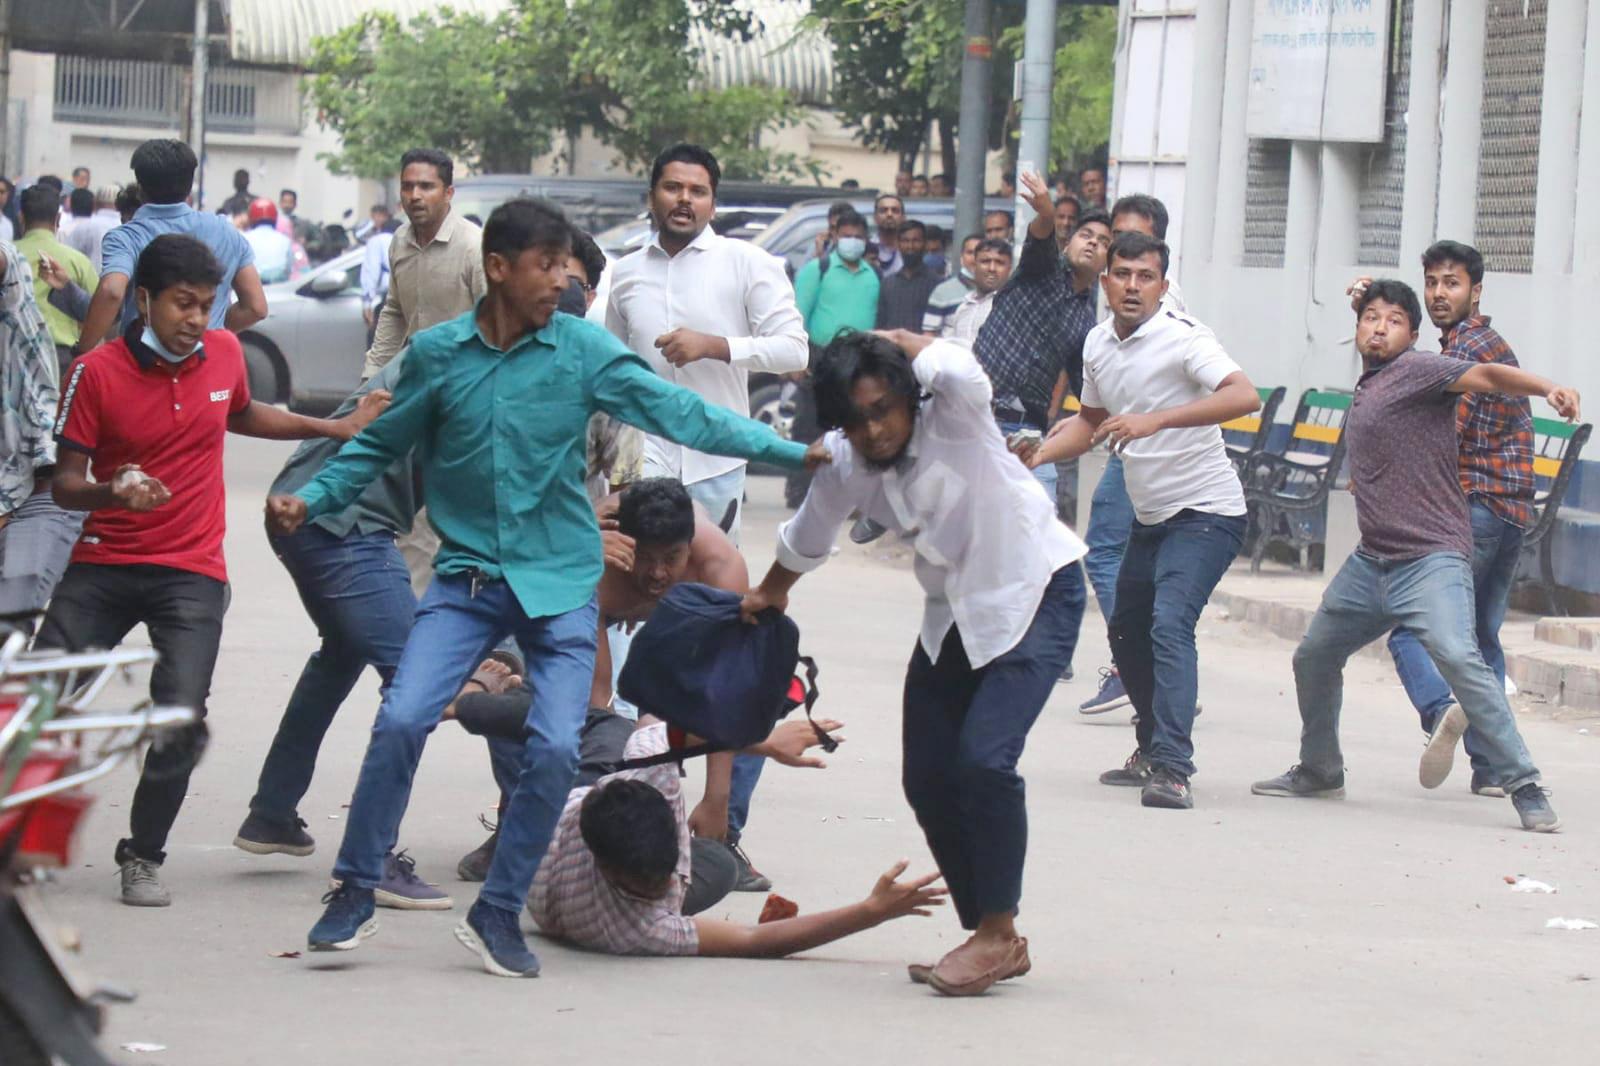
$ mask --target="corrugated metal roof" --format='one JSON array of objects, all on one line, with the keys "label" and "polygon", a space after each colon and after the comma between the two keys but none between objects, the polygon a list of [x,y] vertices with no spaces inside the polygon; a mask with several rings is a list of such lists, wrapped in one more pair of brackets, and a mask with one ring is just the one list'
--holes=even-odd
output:
[{"label": "corrugated metal roof", "polygon": [[[809,5],[781,0],[748,0],[746,7],[760,17],[765,29],[750,42],[737,42],[696,29],[692,40],[701,52],[708,86],[722,88],[737,85],[764,84],[789,89],[805,103],[826,103],[833,74],[831,46],[819,31],[796,33]],[[445,5],[438,0],[229,0],[228,36],[232,59],[245,64],[300,67],[310,58],[312,39],[339,31],[370,11],[391,11],[406,20],[420,14],[436,12]],[[459,11],[492,16],[510,7],[510,0],[449,0],[449,5]]]}]

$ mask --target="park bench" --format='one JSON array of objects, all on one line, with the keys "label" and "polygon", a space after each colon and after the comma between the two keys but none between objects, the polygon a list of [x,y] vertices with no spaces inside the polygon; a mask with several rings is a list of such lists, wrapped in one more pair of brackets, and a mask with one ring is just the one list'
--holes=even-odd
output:
[{"label": "park bench", "polygon": [[1253,543],[1251,549],[1251,572],[1258,572],[1267,548],[1273,544],[1286,544],[1298,553],[1301,569],[1310,569],[1310,548],[1325,541],[1327,496],[1342,468],[1345,452],[1344,427],[1353,395],[1348,390],[1306,389],[1299,401],[1284,452],[1261,451],[1249,458],[1242,472]]},{"label": "park bench", "polygon": [[1581,452],[1591,433],[1591,424],[1574,424],[1559,420],[1535,417],[1533,421],[1534,443],[1533,471],[1536,483],[1534,522],[1524,535],[1523,552],[1537,558],[1538,577],[1526,580],[1544,590],[1551,614],[1567,614],[1557,596],[1553,568],[1553,552],[1552,533]]},{"label": "park bench", "polygon": [[1279,386],[1275,388],[1257,388],[1262,407],[1254,414],[1240,417],[1221,424],[1226,449],[1236,468],[1242,475],[1252,457],[1266,451],[1279,407],[1286,395],[1286,387]]}]

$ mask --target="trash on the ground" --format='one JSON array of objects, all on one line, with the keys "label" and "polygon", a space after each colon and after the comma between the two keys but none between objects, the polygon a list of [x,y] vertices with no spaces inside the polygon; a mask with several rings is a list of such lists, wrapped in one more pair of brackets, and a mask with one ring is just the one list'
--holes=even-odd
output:
[{"label": "trash on the ground", "polygon": [[1503,879],[1510,885],[1512,892],[1553,894],[1558,891],[1556,887],[1547,883],[1520,875],[1513,877],[1508,875]]},{"label": "trash on the ground", "polygon": [[326,816],[330,820],[337,820],[341,817],[337,814],[330,814]]},{"label": "trash on the ground", "polygon": [[1589,735],[1591,731],[1587,728],[1580,728],[1576,731],[1581,735]]},{"label": "trash on the ground", "polygon": [[774,893],[769,893],[758,920],[758,924],[762,924],[796,917],[799,913],[798,905],[791,901]]},{"label": "trash on the ground", "polygon": [[122,1050],[135,1053],[139,1053],[158,1052],[167,1050],[166,1046],[161,1044],[146,1042],[131,1042],[120,1045]]},{"label": "trash on the ground", "polygon": [[277,951],[269,953],[269,957],[291,959],[297,959],[301,957],[301,952],[296,950],[289,951]]},{"label": "trash on the ground", "polygon": [[1517,685],[1511,677],[1507,675],[1504,680],[1504,685],[1505,693],[1508,698],[1517,695],[1519,689]]},{"label": "trash on the ground", "polygon": [[1600,929],[1600,925],[1588,919],[1556,917],[1548,920],[1545,927],[1549,929],[1560,929],[1572,931],[1577,931],[1595,929]]},{"label": "trash on the ground", "polygon": [[1231,619],[1231,611],[1225,608],[1217,611],[1217,616],[1219,620],[1226,621]]}]

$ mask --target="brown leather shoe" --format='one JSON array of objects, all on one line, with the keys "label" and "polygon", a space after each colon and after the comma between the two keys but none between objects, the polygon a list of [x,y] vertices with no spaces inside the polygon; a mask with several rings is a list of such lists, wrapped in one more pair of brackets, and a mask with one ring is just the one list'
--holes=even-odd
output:
[{"label": "brown leather shoe", "polygon": [[1032,968],[1026,939],[1019,937],[1004,945],[981,945],[973,938],[949,953],[933,968],[928,977],[928,984],[943,994],[953,996],[974,996],[983,994],[996,982],[1023,975]]}]

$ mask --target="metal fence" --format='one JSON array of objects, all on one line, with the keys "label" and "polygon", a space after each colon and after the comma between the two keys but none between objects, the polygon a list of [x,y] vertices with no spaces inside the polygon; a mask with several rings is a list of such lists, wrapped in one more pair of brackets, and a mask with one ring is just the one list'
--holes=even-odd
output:
[{"label": "metal fence", "polygon": [[[146,61],[57,56],[53,115],[59,121],[182,129],[187,67]],[[291,73],[219,65],[211,70],[206,89],[206,119],[209,130],[221,132],[293,134],[301,130],[302,110],[297,76]]]}]

